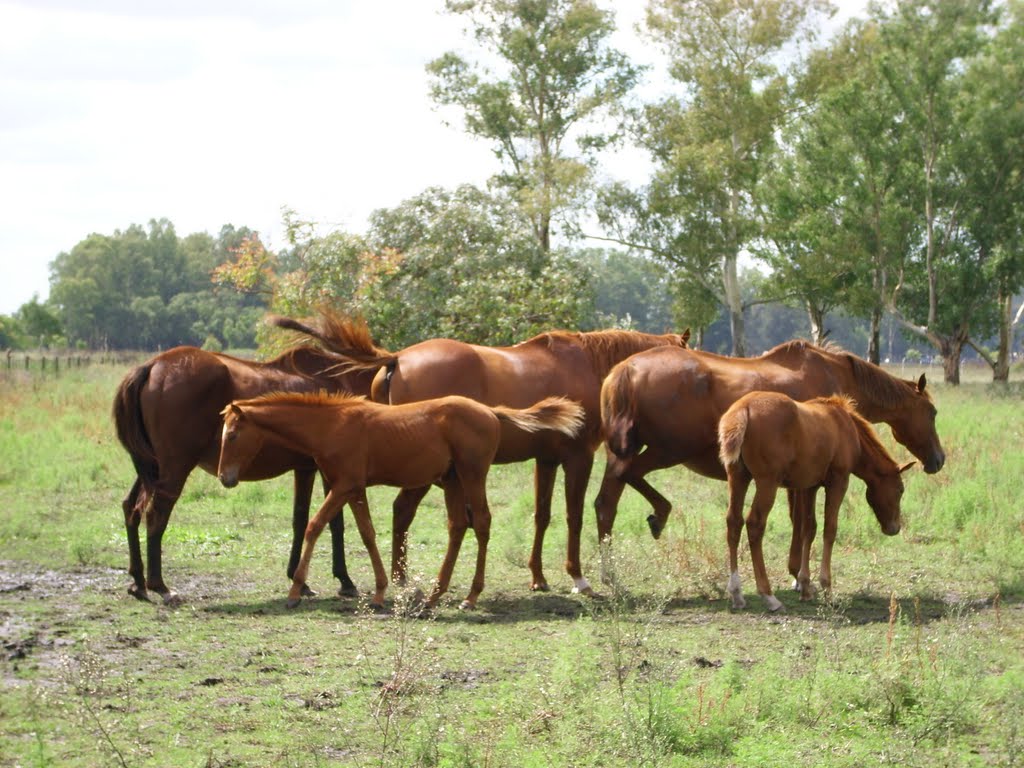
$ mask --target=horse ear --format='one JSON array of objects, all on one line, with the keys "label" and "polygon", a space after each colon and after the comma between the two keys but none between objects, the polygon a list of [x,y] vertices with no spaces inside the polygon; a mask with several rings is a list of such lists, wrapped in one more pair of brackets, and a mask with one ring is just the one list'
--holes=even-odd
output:
[{"label": "horse ear", "polygon": [[926,374],[922,373],[917,383],[917,388],[919,393],[923,393],[925,391],[926,383]]},{"label": "horse ear", "polygon": [[917,462],[913,460],[905,464],[900,467],[898,471],[902,474],[914,466]]},{"label": "horse ear", "polygon": [[229,415],[229,414],[239,418],[242,416],[242,412],[241,408],[232,402],[225,406],[223,410],[221,411],[221,415],[225,417]]},{"label": "horse ear", "polygon": [[690,338],[691,332],[689,327],[684,330],[681,336],[683,342],[682,346],[686,347],[688,346],[688,342]]}]

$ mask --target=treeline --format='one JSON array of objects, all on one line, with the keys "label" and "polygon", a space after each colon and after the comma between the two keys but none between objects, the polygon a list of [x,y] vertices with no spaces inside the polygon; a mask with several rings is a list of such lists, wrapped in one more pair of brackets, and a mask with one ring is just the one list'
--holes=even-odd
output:
[{"label": "treeline", "polygon": [[[991,365],[996,380],[1008,376],[1024,271],[1024,2],[909,0],[869,5],[866,17],[852,20],[829,41],[814,39],[830,9],[822,0],[651,0],[642,33],[666,54],[673,94],[643,104],[633,94],[646,72],[610,44],[615,14],[592,0],[481,0],[445,6],[466,20],[473,56],[445,52],[428,65],[431,98],[439,105],[462,113],[466,132],[490,142],[502,168],[486,188],[429,189],[394,208],[375,212],[365,233],[323,232],[288,213],[289,247],[269,254],[254,233],[233,231],[177,239],[167,221],[87,239],[54,261],[47,304],[27,304],[13,321],[24,337],[40,336],[48,318],[71,345],[160,346],[184,342],[246,346],[263,310],[305,315],[323,303],[366,317],[384,345],[398,347],[433,335],[487,343],[512,343],[545,328],[626,325],[653,330],[691,326],[697,345],[741,355],[752,354],[792,335],[835,339],[877,361],[905,344],[942,360],[947,381],[957,383],[963,350],[971,347]],[[605,151],[625,141],[649,153],[651,178],[636,185],[607,179],[601,171]],[[613,243],[623,251],[587,249],[593,242]]]}]

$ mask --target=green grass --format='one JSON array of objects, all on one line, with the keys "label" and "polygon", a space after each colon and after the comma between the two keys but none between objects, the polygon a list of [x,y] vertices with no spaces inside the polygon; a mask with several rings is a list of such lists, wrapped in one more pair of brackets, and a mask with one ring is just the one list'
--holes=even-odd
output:
[{"label": "green grass", "polygon": [[[291,487],[289,477],[227,490],[201,471],[194,474],[164,536],[164,576],[184,600],[177,608],[139,602],[127,595],[127,555],[120,503],[133,478],[129,461],[113,436],[108,407],[122,370],[97,366],[48,378],[0,379],[0,643],[0,766],[567,766],[703,766],[1024,765],[1024,505],[1024,396],[1018,384],[1003,393],[973,380],[954,390],[933,383],[948,465],[936,477],[913,471],[904,500],[905,527],[900,537],[883,537],[855,479],[843,507],[834,562],[835,598],[801,604],[785,587],[789,524],[781,501],[769,521],[765,560],[787,613],[769,616],[754,593],[749,558],[740,552],[749,609],[734,613],[725,594],[724,485],[675,468],[651,476],[676,507],[661,541],[649,538],[643,501],[627,490],[616,525],[614,554],[618,585],[598,601],[574,595],[562,568],[566,530],[560,498],[545,546],[545,568],[553,592],[530,594],[527,562],[532,534],[532,469],[527,465],[495,467],[489,485],[493,523],[487,585],[476,613],[456,610],[470,580],[475,544],[467,537],[447,601],[430,618],[411,618],[400,610],[377,616],[362,601],[337,599],[325,539],[314,558],[310,583],[322,593],[293,611],[284,609]],[[442,495],[431,492],[412,527],[410,557],[414,586],[429,588],[445,548]],[[591,506],[604,465],[598,461],[588,499],[583,555],[585,574],[597,582],[599,558]],[[383,556],[389,559],[391,489],[372,489],[370,500]],[[365,589],[372,585],[368,559],[349,523],[347,549],[352,577]],[[388,598],[400,607],[410,592],[391,589]]]}]

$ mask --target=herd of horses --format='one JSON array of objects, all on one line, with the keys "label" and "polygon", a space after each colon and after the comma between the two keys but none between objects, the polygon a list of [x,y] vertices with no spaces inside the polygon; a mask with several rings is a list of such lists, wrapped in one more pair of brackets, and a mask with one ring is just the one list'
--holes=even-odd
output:
[{"label": "herd of horses", "polygon": [[[122,505],[129,548],[130,593],[143,600],[153,593],[174,600],[162,574],[162,537],[188,476],[198,465],[228,486],[294,472],[293,538],[288,565],[290,607],[313,592],[306,583],[312,550],[324,527],[331,527],[333,573],[344,596],[356,591],[345,565],[341,508],[349,504],[375,571],[374,605],[383,605],[386,578],[364,492],[370,484],[399,487],[393,508],[391,580],[401,584],[406,579],[407,535],[419,504],[434,484],[444,488],[449,544],[428,606],[446,592],[464,535],[472,527],[478,546],[475,575],[462,607],[473,608],[483,587],[490,522],[485,480],[492,463],[535,461],[534,537],[529,562],[532,590],[548,590],[541,559],[558,467],[564,470],[567,534],[565,569],[578,592],[594,594],[579,560],[585,496],[598,446],[605,442],[607,462],[595,505],[599,542],[608,542],[624,486],[635,488],[653,507],[648,522],[656,539],[665,527],[672,504],[645,479],[652,471],[681,464],[701,474],[729,481],[728,540],[730,559],[729,589],[735,608],[744,605],[736,562],[746,491],[753,481],[756,495],[745,521],[757,588],[771,611],[781,607],[768,582],[760,547],[765,521],[779,487],[787,489],[793,531],[788,564],[804,599],[810,599],[809,552],[816,533],[815,495],[825,488],[824,545],[818,582],[828,590],[837,512],[852,473],[866,481],[868,501],[886,534],[898,533],[903,472],[876,437],[868,422],[889,424],[895,440],[907,448],[929,474],[941,470],[945,457],[935,426],[936,411],[924,379],[902,380],[851,354],[794,340],[753,359],[731,358],[688,348],[688,333],[658,335],[620,330],[586,332],[550,331],[508,348],[482,346],[435,338],[392,353],[377,346],[365,323],[325,312],[309,322],[273,316],[268,322],[298,334],[294,348],[262,364],[185,346],[163,352],[127,374],[115,394],[113,413],[119,440],[132,458],[137,477]],[[327,497],[311,521],[310,504],[318,474]],[[144,563],[138,529],[146,521],[146,558]],[[602,578],[607,579],[606,546],[602,546]]]}]

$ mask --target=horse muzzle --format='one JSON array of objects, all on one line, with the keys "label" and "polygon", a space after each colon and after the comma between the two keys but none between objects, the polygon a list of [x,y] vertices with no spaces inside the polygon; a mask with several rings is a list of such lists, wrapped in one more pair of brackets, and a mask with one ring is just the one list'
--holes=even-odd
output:
[{"label": "horse muzzle", "polygon": [[218,477],[220,481],[225,488],[233,488],[238,485],[239,479],[237,470],[233,471],[223,471],[218,474]]},{"label": "horse muzzle", "polygon": [[941,450],[932,454],[923,464],[924,471],[928,474],[934,474],[940,471],[944,465],[945,461],[945,454]]},{"label": "horse muzzle", "polygon": [[883,528],[883,533],[888,536],[894,536],[900,533],[901,529],[901,521],[897,521],[890,524]]}]

